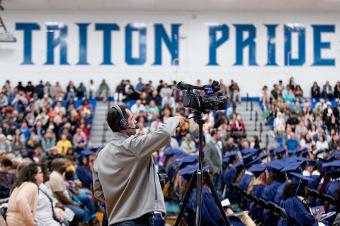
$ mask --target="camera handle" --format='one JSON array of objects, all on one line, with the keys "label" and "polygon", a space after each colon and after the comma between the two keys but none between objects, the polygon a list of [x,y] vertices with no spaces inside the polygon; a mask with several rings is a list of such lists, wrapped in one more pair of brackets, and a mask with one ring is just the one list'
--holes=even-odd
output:
[{"label": "camera handle", "polygon": [[196,183],[196,202],[195,215],[196,213],[195,220],[195,226],[201,226],[201,220],[202,198],[203,174],[208,178],[208,185],[212,193],[215,202],[218,207],[223,218],[226,226],[229,226],[230,224],[225,214],[217,193],[211,178],[208,172],[204,172],[202,164],[203,160],[203,124],[206,122],[202,118],[202,113],[197,111],[194,115],[195,122],[199,124],[199,163],[198,170],[193,174],[191,178],[189,187],[185,193],[182,205],[178,216],[176,220],[175,226],[178,226],[183,216],[195,183]]}]

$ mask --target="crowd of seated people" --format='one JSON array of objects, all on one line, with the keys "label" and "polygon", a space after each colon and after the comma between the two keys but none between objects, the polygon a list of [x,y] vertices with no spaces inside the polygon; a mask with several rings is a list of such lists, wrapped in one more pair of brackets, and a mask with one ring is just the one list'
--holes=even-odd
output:
[{"label": "crowd of seated people", "polygon": [[[87,86],[82,83],[76,86],[71,80],[65,88],[57,81],[53,86],[48,82],[41,81],[36,85],[29,82],[25,85],[21,82],[12,87],[11,81],[6,81],[0,94],[1,120],[0,148],[1,152],[1,176],[5,179],[1,181],[1,199],[7,199],[10,194],[17,177],[20,173],[18,167],[24,168],[27,163],[31,162],[38,163],[46,176],[43,182],[39,186],[54,200],[53,219],[56,220],[55,213],[59,221],[67,222],[75,225],[80,222],[90,222],[94,212],[93,202],[89,192],[92,182],[91,167],[96,153],[88,150],[88,144],[95,103],[95,99],[106,101],[110,99],[113,94],[109,84],[104,80],[99,84],[97,90],[92,79]],[[182,103],[182,92],[176,88],[175,82],[169,85],[161,80],[155,88],[150,81],[144,85],[141,77],[135,87],[129,80],[125,80],[118,84],[115,91],[120,94],[122,99],[138,117],[140,125],[139,135],[158,128],[159,123],[166,123],[167,119],[176,113],[187,114]],[[209,141],[210,130],[214,127],[228,128],[228,134],[233,130],[245,131],[245,127],[241,117],[237,116],[235,104],[240,101],[239,88],[236,82],[232,81],[228,87],[221,79],[221,93],[230,98],[229,111],[222,114],[207,114],[205,118],[207,122],[204,131],[207,137],[205,142]],[[198,137],[198,128],[193,121],[187,121],[178,131],[177,136],[173,138],[172,144],[177,147],[183,147],[187,153],[197,153]],[[238,143],[231,138],[228,142],[230,148]],[[197,85],[202,86],[201,81],[197,80]],[[82,211],[81,205],[85,207],[86,211]],[[210,85],[213,80],[209,80]],[[227,134],[223,134],[224,138]]]},{"label": "crowd of seated people", "polygon": [[273,91],[269,92],[267,87],[263,88],[261,99],[263,103],[264,113],[268,120],[269,125],[272,127],[280,143],[286,142],[289,150],[293,150],[299,147],[303,148],[306,147],[315,152],[319,150],[325,150],[325,153],[319,153],[327,155],[329,150],[336,149],[339,143],[340,115],[340,82],[337,82],[333,88],[327,80],[321,92],[318,84],[314,81],[311,91],[311,96],[300,96],[296,90],[303,92],[300,85],[296,84],[292,77],[287,85],[283,85],[282,81],[274,85]]},{"label": "crowd of seated people", "polygon": [[[65,88],[57,81],[54,86],[47,82],[40,81],[36,86],[31,81],[24,85],[21,81],[14,87],[9,80],[2,86],[0,96],[0,121],[1,125],[0,134],[0,178],[0,199],[5,200],[9,199],[8,215],[13,224],[17,220],[31,223],[36,221],[38,225],[45,225],[54,221],[72,225],[76,225],[80,222],[94,222],[95,214],[92,196],[89,190],[92,183],[90,163],[88,145],[92,121],[96,104],[94,86],[88,88],[81,82],[77,88],[71,80]],[[24,182],[16,183],[21,174],[41,174],[37,171],[44,173],[44,180],[39,183],[32,178],[22,178],[39,186],[39,194],[28,188],[32,193],[25,193]],[[76,183],[79,188],[76,194],[70,193],[76,189],[64,185],[65,179],[63,173],[64,168],[71,172]],[[17,199],[24,201],[33,197],[32,202],[36,219],[32,219],[32,214],[26,214],[30,211],[26,205],[11,204]],[[54,211],[46,212],[46,206],[40,203],[40,199],[49,209],[52,203]],[[37,167],[25,168],[29,163],[37,163]],[[14,196],[14,187],[20,190]],[[20,215],[12,214],[12,212],[20,212]],[[55,164],[56,158],[61,160]],[[86,212],[82,206],[86,206]],[[19,168],[23,169],[22,173]],[[32,170],[34,172],[26,172]],[[87,189],[85,193],[83,189]]]},{"label": "crowd of seated people", "polygon": [[[245,124],[237,108],[240,98],[240,89],[234,80],[227,85],[221,80],[221,93],[229,98],[226,110],[204,114],[204,165],[210,176],[220,199],[228,198],[231,204],[224,207],[227,219],[235,225],[304,225],[330,224],[336,221],[340,193],[339,178],[340,165],[337,161],[340,148],[339,139],[339,111],[338,98],[334,92],[331,99],[324,100],[307,98],[292,78],[286,87],[281,81],[270,94],[264,87],[262,97],[264,112],[268,118],[268,124],[272,123],[279,142],[277,147],[268,150],[260,146],[258,136],[247,137]],[[18,196],[28,198],[23,194],[14,193],[11,189],[25,186],[35,197],[37,204],[31,206],[33,214],[28,215],[21,209],[22,217],[39,222],[50,222],[74,225],[85,222],[93,224],[98,208],[91,194],[92,179],[91,168],[99,149],[89,147],[88,143],[95,102],[94,98],[105,102],[113,98],[117,102],[124,102],[136,116],[139,126],[138,135],[144,135],[158,128],[161,123],[166,123],[169,117],[178,114],[191,117],[193,112],[183,106],[183,91],[176,89],[176,82],[168,83],[161,81],[155,86],[151,80],[145,83],[139,77],[137,85],[128,80],[122,80],[113,90],[104,79],[96,89],[92,80],[88,86],[78,84],[78,89],[71,81],[64,92],[59,83],[54,86],[40,82],[36,87],[29,83],[26,88],[21,84],[13,88],[7,81],[0,96],[1,118],[0,151],[2,149],[0,172],[1,182],[0,186],[2,198],[9,198],[10,205]],[[197,169],[199,127],[193,119],[189,119],[178,128],[169,145],[152,156],[159,172],[167,173],[169,179],[163,189],[166,200],[181,202],[186,188],[193,172]],[[205,181],[203,195],[202,222],[206,225],[224,225],[224,217],[218,213],[216,204],[213,200],[210,189]],[[191,195],[185,216],[186,223],[192,226],[195,213],[195,195]],[[320,213],[310,214],[309,207],[323,206],[325,213],[332,213],[328,219],[322,219]],[[28,171],[32,171],[30,178],[24,177],[30,183],[16,182]],[[8,207],[8,216],[13,216],[16,206]],[[39,185],[39,192],[31,188],[31,182]],[[47,211],[44,206],[54,206]],[[202,86],[199,79],[195,85]]]}]

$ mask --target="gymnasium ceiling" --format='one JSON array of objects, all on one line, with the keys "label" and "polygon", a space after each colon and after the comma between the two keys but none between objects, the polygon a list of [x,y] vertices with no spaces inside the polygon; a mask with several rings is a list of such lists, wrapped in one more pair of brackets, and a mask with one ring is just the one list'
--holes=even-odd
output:
[{"label": "gymnasium ceiling", "polygon": [[340,0],[3,0],[2,5],[5,7],[6,11],[17,10],[51,11],[57,10],[64,11],[159,11],[167,11],[198,12],[205,11],[209,12],[214,11],[249,11],[253,12],[272,11],[289,12],[293,11],[308,12],[340,12]]}]

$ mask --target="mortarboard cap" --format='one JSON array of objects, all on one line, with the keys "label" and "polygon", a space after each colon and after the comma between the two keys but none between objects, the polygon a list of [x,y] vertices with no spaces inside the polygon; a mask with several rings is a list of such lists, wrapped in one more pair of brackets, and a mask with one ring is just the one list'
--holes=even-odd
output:
[{"label": "mortarboard cap", "polygon": [[324,163],[322,165],[323,172],[326,174],[337,173],[335,172],[340,172],[340,160],[335,160],[335,161]]},{"label": "mortarboard cap", "polygon": [[312,181],[314,180],[310,177],[306,176],[304,176],[300,173],[290,172],[289,174],[294,177],[292,177],[292,182],[296,184],[298,184],[302,182],[308,183],[306,182],[311,181]]},{"label": "mortarboard cap", "polygon": [[304,162],[308,161],[308,159],[303,157],[295,156],[291,157],[288,157],[283,160],[286,162]]},{"label": "mortarboard cap", "polygon": [[88,148],[84,149],[84,150],[80,152],[79,157],[83,157],[90,156],[93,152]]},{"label": "mortarboard cap", "polygon": [[265,155],[261,155],[263,156],[260,156],[256,158],[250,162],[249,162],[247,166],[249,167],[254,164],[258,164],[262,163],[262,159],[266,158],[268,156]]},{"label": "mortarboard cap", "polygon": [[282,146],[280,146],[274,149],[275,154],[280,154],[284,153],[286,149]]},{"label": "mortarboard cap", "polygon": [[316,156],[324,152],[324,149],[318,149],[320,150],[316,150],[314,153]]},{"label": "mortarboard cap", "polygon": [[186,175],[190,175],[194,173],[198,168],[198,164],[194,164],[192,165],[188,165],[183,168],[184,169],[179,170],[178,175],[182,176]]},{"label": "mortarboard cap", "polygon": [[271,161],[269,164],[268,162],[267,168],[270,173],[276,173],[280,172],[283,167],[284,167],[283,162],[282,160],[275,160]]},{"label": "mortarboard cap", "polygon": [[231,158],[238,156],[238,151],[230,151],[232,152],[228,152],[224,155],[223,160],[224,163],[228,163]]},{"label": "mortarboard cap", "polygon": [[251,153],[249,154],[248,154],[244,156],[243,157],[243,161],[245,165],[247,165],[255,159],[257,158],[257,157],[256,153]]},{"label": "mortarboard cap", "polygon": [[309,149],[306,147],[304,148],[298,149],[296,154],[303,156],[307,154],[308,154]]},{"label": "mortarboard cap", "polygon": [[336,150],[333,150],[331,154],[329,155],[328,160],[340,160],[340,151]]},{"label": "mortarboard cap", "polygon": [[183,151],[182,150],[177,148],[167,147],[164,151],[164,155],[169,156],[178,155],[182,155],[183,153]]},{"label": "mortarboard cap", "polygon": [[251,166],[248,170],[254,174],[255,176],[256,177],[257,177],[266,169],[266,165],[264,164],[255,164]]},{"label": "mortarboard cap", "polygon": [[302,171],[301,167],[304,162],[300,161],[296,161],[294,162],[284,162],[284,167],[280,170],[283,172],[288,172],[292,171],[296,172],[300,172]]},{"label": "mortarboard cap", "polygon": [[186,166],[187,165],[189,165],[197,162],[198,160],[198,156],[196,155],[189,155],[182,157],[175,160],[175,164],[178,164],[179,168],[182,168]]},{"label": "mortarboard cap", "polygon": [[260,150],[252,148],[251,148],[246,148],[241,150],[242,155],[246,155],[256,153]]},{"label": "mortarboard cap", "polygon": [[232,157],[238,155],[238,151],[229,151],[231,152],[227,152],[224,156],[225,157]]},{"label": "mortarboard cap", "polygon": [[[198,163],[193,164],[187,165],[185,167],[178,171],[178,175],[183,176],[191,175],[197,171],[199,166]],[[209,170],[208,169],[207,165],[206,167],[205,165],[202,170],[205,171]]]},{"label": "mortarboard cap", "polygon": [[308,185],[308,181],[309,182],[315,181],[310,177],[304,176],[300,173],[297,173],[291,172],[290,171],[289,176],[291,176],[292,183],[299,185],[297,186],[295,194],[298,195],[303,187],[304,186],[300,186],[303,185],[307,186]]}]

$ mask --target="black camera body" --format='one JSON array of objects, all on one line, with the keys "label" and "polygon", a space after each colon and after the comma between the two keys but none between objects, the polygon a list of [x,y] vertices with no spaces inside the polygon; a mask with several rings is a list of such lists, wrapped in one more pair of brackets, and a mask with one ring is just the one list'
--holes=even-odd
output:
[{"label": "black camera body", "polygon": [[[201,87],[197,86],[194,86],[180,82],[177,84],[177,88],[184,91],[184,97],[183,101],[184,107],[191,108],[199,112],[206,113],[210,112],[212,110],[225,110],[227,103],[227,98],[220,93],[217,92],[220,90],[220,86],[217,81],[213,81],[212,85],[205,85]],[[192,91],[195,89],[198,90],[202,90],[205,91],[200,93]]]}]

